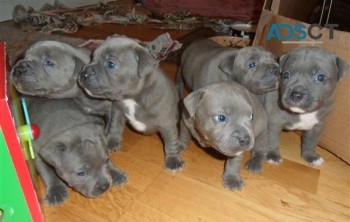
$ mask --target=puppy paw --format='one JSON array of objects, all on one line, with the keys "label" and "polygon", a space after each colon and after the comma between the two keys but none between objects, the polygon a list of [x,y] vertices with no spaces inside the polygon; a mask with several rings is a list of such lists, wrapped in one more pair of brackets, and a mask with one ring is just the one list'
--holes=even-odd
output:
[{"label": "puppy paw", "polygon": [[248,171],[248,172],[253,173],[260,173],[262,170],[262,159],[253,158],[251,159],[247,162],[245,166]]},{"label": "puppy paw", "polygon": [[166,171],[167,170],[171,172],[176,172],[180,171],[183,167],[184,165],[184,161],[178,156],[173,156],[169,157],[166,157],[165,164]]},{"label": "puppy paw", "polygon": [[110,139],[108,142],[107,148],[107,152],[109,153],[118,151],[120,149],[121,145],[122,142],[118,140]]},{"label": "puppy paw", "polygon": [[232,191],[235,191],[242,190],[243,186],[244,186],[244,182],[240,177],[232,175],[228,175],[223,177],[223,186],[228,189]]},{"label": "puppy paw", "polygon": [[312,166],[320,166],[324,163],[324,159],[317,154],[315,153],[307,153],[302,155],[303,159]]},{"label": "puppy paw", "polygon": [[269,151],[266,157],[268,163],[275,165],[277,165],[283,162],[283,160],[280,154],[274,151],[270,151],[270,153]]},{"label": "puppy paw", "polygon": [[124,185],[127,181],[128,177],[127,173],[124,172],[115,168],[110,170],[112,179],[112,184],[115,185],[119,186]]},{"label": "puppy paw", "polygon": [[67,189],[65,185],[60,184],[58,185],[54,185],[48,188],[46,192],[45,200],[48,204],[53,205],[61,204],[67,199],[68,195]]}]

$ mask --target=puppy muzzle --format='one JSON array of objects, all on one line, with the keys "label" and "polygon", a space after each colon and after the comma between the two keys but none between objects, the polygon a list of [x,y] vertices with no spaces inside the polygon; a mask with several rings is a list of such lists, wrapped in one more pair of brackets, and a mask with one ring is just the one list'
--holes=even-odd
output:
[{"label": "puppy muzzle", "polygon": [[89,82],[94,78],[96,78],[96,74],[95,69],[91,66],[87,66],[87,67],[83,69],[83,70],[79,75],[79,80],[82,82]]},{"label": "puppy muzzle", "polygon": [[14,67],[12,72],[13,72],[14,77],[19,77],[23,75],[29,74],[33,70],[32,63],[28,61],[23,61],[21,62]]}]

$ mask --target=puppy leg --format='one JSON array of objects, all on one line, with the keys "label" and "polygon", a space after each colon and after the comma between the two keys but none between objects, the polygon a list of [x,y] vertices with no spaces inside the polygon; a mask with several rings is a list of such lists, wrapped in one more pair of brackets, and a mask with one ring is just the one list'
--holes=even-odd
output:
[{"label": "puppy leg", "polygon": [[260,173],[262,170],[263,163],[268,150],[267,141],[267,132],[265,131],[257,136],[255,140],[255,144],[252,150],[252,155],[250,160],[246,163],[246,167],[249,172],[254,173]]},{"label": "puppy leg", "polygon": [[119,107],[117,107],[116,103],[113,102],[111,116],[109,123],[108,131],[106,136],[108,142],[107,151],[110,152],[119,150],[121,146],[126,120],[124,116]]},{"label": "puppy leg", "polygon": [[165,168],[170,171],[173,172],[179,171],[183,167],[184,163],[180,156],[180,150],[178,144],[178,138],[176,125],[172,125],[174,126],[165,126],[163,127],[159,130],[165,146]]},{"label": "puppy leg", "polygon": [[45,201],[49,204],[52,205],[60,204],[64,202],[67,198],[68,196],[67,187],[65,183],[59,178],[57,176],[55,171],[41,159],[39,155],[38,154],[35,160],[35,166],[45,185],[46,189]]},{"label": "puppy leg", "polygon": [[184,150],[188,148],[189,140],[190,142],[191,135],[185,124],[183,120],[181,120],[180,123],[180,127],[179,132],[180,130],[179,137],[179,147],[180,151]]},{"label": "puppy leg", "polygon": [[240,176],[240,167],[243,156],[243,154],[237,156],[228,158],[226,161],[225,166],[223,177],[223,184],[225,188],[227,188],[232,191],[241,190],[244,185],[244,183]]},{"label": "puppy leg", "polygon": [[279,152],[280,138],[280,134],[282,130],[282,128],[278,126],[273,126],[273,124],[269,123],[268,134],[268,152],[266,157],[269,164],[279,164],[283,162],[283,160]]},{"label": "puppy leg", "polygon": [[324,161],[322,157],[321,157],[315,152],[315,148],[322,132],[324,127],[323,128],[323,124],[319,124],[315,126],[310,130],[306,131],[303,132],[302,143],[302,158],[308,163],[313,166],[318,166],[322,165]]},{"label": "puppy leg", "polygon": [[112,179],[112,181],[113,185],[117,185],[119,186],[125,184],[127,182],[127,178],[128,178],[127,174],[116,167],[115,167],[111,161],[109,161],[109,166],[108,164],[109,169]]}]

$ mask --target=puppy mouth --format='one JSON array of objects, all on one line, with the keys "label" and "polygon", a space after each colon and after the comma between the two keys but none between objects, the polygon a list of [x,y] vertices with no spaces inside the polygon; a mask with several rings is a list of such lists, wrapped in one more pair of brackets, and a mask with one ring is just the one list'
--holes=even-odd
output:
[{"label": "puppy mouth", "polygon": [[237,147],[224,149],[216,147],[213,148],[215,149],[219,152],[228,157],[232,157],[241,155],[243,152],[251,150],[251,147],[240,147],[238,150]]},{"label": "puppy mouth", "polygon": [[108,190],[111,186],[110,184],[106,184],[103,188],[95,188],[94,190],[90,191],[78,191],[82,194],[87,197],[92,198],[96,198],[100,196]]},{"label": "puppy mouth", "polygon": [[53,91],[49,89],[39,88],[32,87],[31,85],[26,85],[16,84],[16,87],[15,87],[20,93],[33,96],[39,96],[50,97],[47,95],[50,95]]},{"label": "puppy mouth", "polygon": [[287,109],[295,113],[303,113],[312,112],[318,109],[321,105],[319,102],[315,101],[309,101],[305,100],[297,102],[293,101],[288,98],[283,98],[282,101],[283,106]]},{"label": "puppy mouth", "polygon": [[109,99],[113,98],[113,94],[111,92],[105,91],[100,91],[99,89],[95,88],[85,88],[84,86],[84,89],[88,95],[92,96],[90,97],[101,98],[111,98]]}]

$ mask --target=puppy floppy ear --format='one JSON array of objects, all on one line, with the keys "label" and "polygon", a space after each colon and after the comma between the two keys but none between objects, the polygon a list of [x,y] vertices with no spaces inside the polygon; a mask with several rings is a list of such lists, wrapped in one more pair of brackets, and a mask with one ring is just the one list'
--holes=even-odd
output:
[{"label": "puppy floppy ear", "polygon": [[88,50],[77,48],[74,47],[65,43],[61,43],[62,45],[65,49],[72,57],[75,63],[75,69],[73,75],[73,79],[77,81],[78,75],[82,70],[84,66],[90,62],[91,58],[91,52]]},{"label": "puppy floppy ear", "polygon": [[84,61],[83,61],[78,57],[73,56],[75,57],[73,57],[75,64],[75,69],[73,75],[73,79],[76,80],[78,79],[79,74],[83,69],[86,64]]},{"label": "puppy floppy ear", "polygon": [[140,78],[142,78],[149,73],[150,73],[153,71],[157,64],[156,60],[155,60],[149,52],[142,48],[138,47],[136,48],[135,49],[136,59],[138,63],[137,72]]},{"label": "puppy floppy ear", "polygon": [[349,66],[346,61],[345,61],[342,59],[338,57],[336,57],[336,64],[338,68],[338,81],[342,79],[348,72],[349,70]]},{"label": "puppy floppy ear", "polygon": [[189,116],[189,117],[193,117],[195,114],[198,108],[205,97],[206,93],[206,90],[204,89],[200,89],[198,90],[193,92],[186,96],[183,101],[185,109],[186,109]]},{"label": "puppy floppy ear", "polygon": [[229,75],[232,75],[234,70],[233,69],[234,60],[236,59],[237,53],[238,52],[233,53],[235,54],[229,55],[222,60],[219,65],[219,69],[225,73]]},{"label": "puppy floppy ear", "polygon": [[44,147],[40,149],[38,155],[40,155],[42,159],[50,165],[52,166],[56,166],[60,165],[60,161],[59,160],[64,152],[69,148],[64,144],[65,143],[59,142],[57,143],[51,144]]}]

